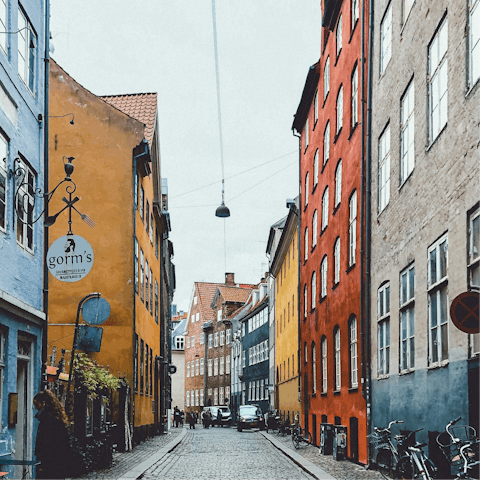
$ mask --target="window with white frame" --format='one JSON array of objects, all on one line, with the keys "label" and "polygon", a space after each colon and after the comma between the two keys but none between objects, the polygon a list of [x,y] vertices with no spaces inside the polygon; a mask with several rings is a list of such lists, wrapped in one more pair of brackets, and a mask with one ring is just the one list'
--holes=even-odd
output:
[{"label": "window with white frame", "polygon": [[264,359],[267,360],[268,360],[269,357],[268,352],[269,352],[268,347],[268,340],[265,340],[264,343]]},{"label": "window with white frame", "polygon": [[195,362],[195,376],[198,376],[199,374],[199,367],[200,363],[199,359],[196,359]]},{"label": "window with white frame", "polygon": [[215,332],[214,335],[214,347],[218,347],[218,344],[219,336],[218,332]]},{"label": "window with white frame", "polygon": [[220,357],[220,366],[219,373],[220,375],[224,375],[225,371],[224,369],[225,365],[224,360],[225,362],[224,356]]},{"label": "window with white frame", "polygon": [[219,364],[218,362],[218,358],[214,358],[214,376],[218,376],[218,368]]},{"label": "window with white frame", "polygon": [[318,120],[318,88],[315,93],[314,100],[314,119],[315,125]]},{"label": "window with white frame", "polygon": [[204,374],[204,358],[201,358],[200,361],[200,375],[203,376]]},{"label": "window with white frame", "polygon": [[176,336],[175,339],[176,345],[176,349],[181,350],[185,349],[184,348],[184,336]]},{"label": "window with white frame", "polygon": [[311,291],[312,289],[311,295],[312,299],[311,300],[311,308],[313,311],[316,307],[316,272],[315,270],[312,274],[311,281]]},{"label": "window with white frame", "polygon": [[204,406],[204,390],[202,389],[200,389],[200,406]]},{"label": "window with white frame", "polygon": [[195,321],[195,315],[193,312],[191,315],[191,323],[194,323]]},{"label": "window with white frame", "polygon": [[322,232],[325,230],[328,225],[329,207],[329,191],[328,186],[327,186],[324,191],[322,198],[322,227],[321,225]]},{"label": "window with white frame", "polygon": [[213,346],[213,334],[208,334],[208,348],[212,348]]},{"label": "window with white frame", "polygon": [[448,279],[447,275],[448,267],[448,238],[445,234],[428,249],[428,299],[429,321],[429,363],[434,364],[448,359],[448,295],[447,291],[448,285]]},{"label": "window with white frame", "polygon": [[318,182],[319,161],[319,149],[316,149],[314,157],[314,171],[313,169],[314,175],[314,188],[317,186]]},{"label": "window with white frame", "polygon": [[379,140],[378,153],[379,169],[378,178],[379,176],[378,185],[378,207],[379,213],[383,211],[389,203],[390,191],[390,126],[387,125]]},{"label": "window with white frame", "polygon": [[252,382],[248,382],[249,389],[248,392],[248,400],[251,401],[252,399]]},{"label": "window with white frame", "polygon": [[208,359],[207,361],[208,377],[214,376],[213,375],[213,361],[212,359]]},{"label": "window with white frame", "polygon": [[335,382],[335,391],[340,391],[341,387],[341,352],[340,335],[340,331],[339,327],[336,327],[334,335],[334,356],[335,360],[334,365],[335,370],[334,374]]},{"label": "window with white frame", "polygon": [[200,314],[198,311],[195,316],[195,320],[197,323],[200,319]]},{"label": "window with white frame", "polygon": [[191,406],[190,405],[190,391],[187,390],[186,393],[186,402],[185,402],[187,407]]},{"label": "window with white frame", "polygon": [[218,404],[218,388],[214,388],[214,398],[213,402],[216,407]]},{"label": "window with white frame", "polygon": [[324,152],[323,159],[323,166],[325,166],[328,161],[330,152],[330,122],[328,121],[326,126],[325,128],[323,140],[324,142],[324,146],[323,144],[324,149],[323,154]]},{"label": "window with white frame", "polygon": [[189,378],[190,376],[190,361],[188,361],[187,364],[186,373],[186,377]]},{"label": "window with white frame", "polygon": [[327,340],[325,336],[324,335],[321,341],[321,353],[322,375],[322,393],[326,393],[327,391],[328,382],[327,361]]},{"label": "window with white frame", "polygon": [[197,298],[199,297],[195,296],[194,295],[193,304],[196,305],[197,305]]},{"label": "window with white frame", "polygon": [[200,338],[199,341],[200,345],[203,345],[204,343],[205,335],[202,331],[200,334]]},{"label": "window with white frame", "polygon": [[330,89],[330,59],[331,58],[327,57],[324,68],[324,101],[326,99]]},{"label": "window with white frame", "polygon": [[350,198],[349,207],[349,266],[355,265],[356,260],[356,231],[357,209],[357,193],[358,192],[354,191]]},{"label": "window with white frame", "polygon": [[309,143],[309,120],[307,117],[305,124],[304,140],[305,142],[305,151],[308,147]]},{"label": "window with white frame", "polygon": [[199,406],[199,390],[197,390],[199,389],[195,390],[195,405],[198,406]]},{"label": "window with white frame", "polygon": [[33,224],[36,176],[32,169],[22,160],[17,160],[19,168],[25,173],[19,180],[16,210],[17,210],[16,220],[17,228],[17,243],[31,253],[33,253],[34,246],[33,231],[34,231]]},{"label": "window with white frame", "polygon": [[221,331],[220,334],[220,346],[223,346],[225,343],[225,331]]},{"label": "window with white frame", "polygon": [[[1,0],[0,3],[0,28],[2,32],[7,32],[7,23],[8,25],[7,18],[7,1],[5,0]],[[4,52],[7,52],[7,35],[0,35],[0,45]]]},{"label": "window with white frame", "polygon": [[225,403],[228,403],[228,401],[230,397],[230,388],[231,387],[227,386],[225,388]]},{"label": "window with white frame", "polygon": [[380,74],[383,74],[389,62],[391,57],[392,39],[392,7],[391,2],[387,9],[381,22],[380,29]]},{"label": "window with white frame", "polygon": [[312,344],[312,394],[315,394],[317,389],[316,365],[316,347],[314,341]]},{"label": "window with white frame", "polygon": [[227,355],[225,358],[225,374],[230,374],[231,366],[231,359],[230,355]]},{"label": "window with white frame", "polygon": [[351,30],[353,31],[357,22],[359,19],[359,6],[360,0],[352,0],[351,5],[352,12],[351,13]]},{"label": "window with white frame", "polygon": [[217,322],[220,322],[222,319],[222,311],[220,308],[217,312]]},{"label": "window with white frame", "polygon": [[349,350],[350,358],[350,387],[354,388],[358,386],[358,350],[357,327],[357,321],[356,317],[352,317],[349,323],[349,342],[350,352]]},{"label": "window with white frame", "polygon": [[220,387],[219,390],[219,405],[224,405],[224,387]]},{"label": "window with white frame", "polygon": [[147,259],[145,259],[145,305],[148,311],[149,309],[149,301],[150,297],[149,288],[149,264]]},{"label": "window with white frame", "polygon": [[342,47],[342,15],[340,15],[337,23],[336,32],[336,53],[337,59],[340,54]]},{"label": "window with white frame", "polygon": [[480,4],[480,0],[469,0],[469,74],[469,87],[472,88],[480,77]]},{"label": "window with white frame", "polygon": [[[140,298],[143,303],[144,299],[144,283],[145,279],[144,270],[144,256],[143,249],[140,248]],[[187,347],[188,349],[188,344]]]},{"label": "window with white frame", "polygon": [[305,179],[305,187],[304,192],[305,202],[305,206],[309,205],[308,204],[309,198],[309,173],[307,172]]},{"label": "window with white frame", "polygon": [[354,127],[358,122],[358,69],[356,64],[352,74],[351,81],[351,126]]},{"label": "window with white frame", "polygon": [[328,263],[327,256],[325,255],[322,260],[320,269],[321,275],[321,298],[325,298],[327,295],[327,291]]},{"label": "window with white frame", "polygon": [[334,257],[334,283],[335,285],[339,283],[340,277],[340,237],[337,237],[337,238],[334,245],[334,253],[333,251]]},{"label": "window with white frame", "polygon": [[447,80],[448,72],[447,52],[448,44],[448,21],[445,17],[430,44],[429,49],[429,75],[428,80],[429,102],[429,120],[430,142],[433,142],[447,122],[447,112],[448,90]]},{"label": "window with white frame", "polygon": [[[6,139],[0,133],[0,231],[6,232],[6,216],[7,194],[6,190],[7,184],[7,173],[8,143]],[[136,265],[136,281],[137,279],[136,287],[136,291],[138,291],[138,263]],[[136,248],[137,262],[138,262],[138,242],[136,244],[137,250]],[[0,7],[2,4],[0,1]]]},{"label": "window with white frame", "polygon": [[194,347],[195,345],[195,338],[194,334],[191,338],[191,347]]},{"label": "window with white frame", "polygon": [[315,210],[313,215],[312,222],[312,249],[316,246],[317,242],[317,226],[318,222],[317,215],[317,210]]},{"label": "window with white frame", "polygon": [[34,32],[33,28],[22,9],[19,6],[18,11],[18,70],[19,76],[31,92],[35,93],[35,68],[36,58],[37,38]]},{"label": "window with white frame", "polygon": [[228,346],[231,342],[231,329],[227,329],[226,332],[226,343]]},{"label": "window with white frame", "polygon": [[247,351],[243,350],[242,355],[242,368],[245,368],[246,364],[246,352]]},{"label": "window with white frame", "polygon": [[390,355],[390,283],[386,283],[380,287],[378,291],[377,313],[378,321],[378,334],[377,332],[378,340],[378,375],[389,375]]},{"label": "window with white frame", "polygon": [[415,307],[414,302],[415,280],[415,272],[414,263],[400,273],[400,339],[401,343],[400,354],[400,370],[409,370],[414,368],[415,364]]},{"label": "window with white frame", "polygon": [[403,23],[405,24],[411,9],[415,0],[403,0]]},{"label": "window with white frame", "polygon": [[335,208],[339,205],[341,201],[342,181],[342,162],[343,161],[339,160],[335,172],[335,183],[334,206]]},{"label": "window with white frame", "polygon": [[305,283],[304,290],[304,319],[308,318],[307,317],[308,307],[308,293],[307,286]]},{"label": "window with white frame", "polygon": [[343,124],[343,86],[341,86],[338,93],[337,97],[336,112],[336,134],[338,135],[342,128]]},{"label": "window with white frame", "polygon": [[412,79],[401,101],[401,182],[403,183],[413,171],[415,162],[414,153],[414,82]]},{"label": "window with white frame", "polygon": [[187,336],[186,339],[186,347],[187,349],[190,348],[190,339],[191,341],[190,337]]},{"label": "window with white frame", "polygon": [[308,259],[308,227],[306,227],[305,230],[305,237],[304,239],[305,245],[304,260],[307,261]]},{"label": "window with white frame", "polygon": [[469,216],[468,221],[468,270],[469,286],[475,288],[480,289],[480,208],[476,208]]}]

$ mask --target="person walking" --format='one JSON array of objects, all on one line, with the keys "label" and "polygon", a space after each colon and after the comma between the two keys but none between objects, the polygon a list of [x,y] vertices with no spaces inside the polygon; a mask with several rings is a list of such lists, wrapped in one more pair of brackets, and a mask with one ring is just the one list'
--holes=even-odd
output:
[{"label": "person walking", "polygon": [[180,416],[180,412],[177,406],[174,409],[174,417],[175,427],[178,427],[180,423],[181,419]]},{"label": "person walking", "polygon": [[69,424],[64,408],[52,392],[48,390],[44,390],[36,395],[33,400],[33,403],[38,412],[35,417],[39,420],[39,425],[37,431],[35,449],[36,458],[41,462],[37,469],[36,479],[64,479],[72,474],[73,456],[70,445],[68,428]]}]

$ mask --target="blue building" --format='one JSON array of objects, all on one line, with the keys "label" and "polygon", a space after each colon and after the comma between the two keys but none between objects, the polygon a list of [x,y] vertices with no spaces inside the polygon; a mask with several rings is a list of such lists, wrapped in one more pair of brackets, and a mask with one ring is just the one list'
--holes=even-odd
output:
[{"label": "blue building", "polygon": [[[41,387],[43,333],[46,327],[43,277],[44,271],[44,231],[42,218],[35,222],[41,215],[44,207],[42,198],[35,199],[35,189],[45,191],[45,143],[48,115],[46,111],[46,72],[48,65],[48,42],[47,33],[48,1],[25,0],[21,3],[16,0],[0,1],[0,109],[0,463],[2,471],[9,471],[12,478],[26,478],[33,474],[28,466],[9,467],[2,465],[1,458],[7,456],[19,460],[31,460],[34,452],[35,425],[32,399]],[[53,112],[57,116],[65,112]]]},{"label": "blue building", "polygon": [[242,347],[242,373],[241,381],[242,383],[241,404],[253,404],[258,405],[265,414],[269,409],[269,327],[267,283],[260,283],[258,289],[254,289],[247,303],[251,306],[240,320],[241,325]]}]

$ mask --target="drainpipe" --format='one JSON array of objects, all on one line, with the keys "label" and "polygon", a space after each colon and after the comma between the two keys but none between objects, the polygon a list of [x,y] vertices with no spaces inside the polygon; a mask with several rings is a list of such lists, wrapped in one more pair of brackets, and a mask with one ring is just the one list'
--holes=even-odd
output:
[{"label": "drainpipe", "polygon": [[[131,391],[132,395],[132,429],[131,433],[133,439],[133,435],[135,426],[135,381],[139,382],[137,377],[138,373],[138,364],[136,370],[135,365],[135,361],[138,354],[136,338],[136,301],[135,280],[133,283],[133,307],[132,330],[132,359],[133,383]],[[132,257],[133,274],[135,277],[135,250],[136,228],[136,211],[137,207],[135,197],[134,199],[132,212],[133,222],[133,259]],[[133,169],[132,173],[133,179],[133,193],[136,187],[135,182],[137,182],[137,188],[139,187],[136,174],[137,170],[137,160],[134,154],[133,159]],[[137,199],[140,193],[137,189]]]},{"label": "drainpipe", "polygon": [[[46,0],[45,5],[45,47],[44,70],[45,79],[44,98],[44,191],[48,193],[49,175],[48,176],[49,169],[49,141],[48,137],[49,133],[49,63],[49,44],[50,34],[49,30],[50,20],[50,0]],[[45,321],[43,325],[42,340],[42,361],[41,384],[42,389],[46,387],[47,348],[48,306],[49,295],[48,284],[48,275],[49,275],[46,258],[47,259],[49,244],[49,235],[48,228],[44,224],[43,241],[43,310],[45,314]],[[44,218],[47,218],[49,214],[48,203],[48,198],[44,196]]]}]

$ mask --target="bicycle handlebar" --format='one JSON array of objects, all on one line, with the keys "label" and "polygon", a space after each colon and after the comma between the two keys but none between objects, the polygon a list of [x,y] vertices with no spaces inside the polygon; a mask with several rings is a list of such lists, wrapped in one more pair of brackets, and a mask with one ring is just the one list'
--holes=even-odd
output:
[{"label": "bicycle handlebar", "polygon": [[449,428],[457,423],[462,417],[460,416],[448,423],[446,427],[446,431],[454,443],[458,442],[458,439],[450,432]]}]

